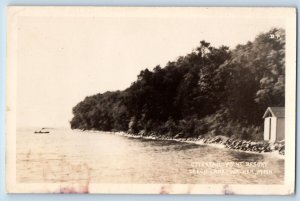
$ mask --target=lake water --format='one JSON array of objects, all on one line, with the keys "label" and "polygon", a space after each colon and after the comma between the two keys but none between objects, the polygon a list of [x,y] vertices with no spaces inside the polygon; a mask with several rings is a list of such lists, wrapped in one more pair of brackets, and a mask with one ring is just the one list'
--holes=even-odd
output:
[{"label": "lake water", "polygon": [[284,179],[284,160],[271,154],[256,154],[218,148],[210,146],[181,142],[161,140],[155,140],[131,138],[102,132],[84,132],[65,129],[56,129],[50,130],[50,134],[34,134],[32,129],[17,131],[17,178],[18,182],[34,183],[49,182],[81,182],[87,180],[94,183],[176,183],[186,184],[188,183],[211,184],[282,184]]}]

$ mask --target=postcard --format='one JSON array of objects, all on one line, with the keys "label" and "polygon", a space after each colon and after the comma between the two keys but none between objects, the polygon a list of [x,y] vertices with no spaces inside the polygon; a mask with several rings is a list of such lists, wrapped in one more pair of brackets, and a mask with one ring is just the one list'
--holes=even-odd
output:
[{"label": "postcard", "polygon": [[296,9],[286,7],[245,7],[241,8],[203,7],[70,7],[12,6],[7,8],[7,60],[6,143],[6,187],[8,193],[94,193],[117,194],[223,194],[289,195],[294,194],[295,178],[296,50]]}]

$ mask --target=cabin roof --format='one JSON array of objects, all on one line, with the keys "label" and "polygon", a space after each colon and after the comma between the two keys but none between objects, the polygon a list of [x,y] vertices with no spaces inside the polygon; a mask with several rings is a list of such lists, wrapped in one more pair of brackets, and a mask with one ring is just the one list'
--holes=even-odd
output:
[{"label": "cabin roof", "polygon": [[285,107],[268,107],[263,116],[263,118],[265,118],[270,114],[272,115],[270,116],[282,118],[285,117]]}]

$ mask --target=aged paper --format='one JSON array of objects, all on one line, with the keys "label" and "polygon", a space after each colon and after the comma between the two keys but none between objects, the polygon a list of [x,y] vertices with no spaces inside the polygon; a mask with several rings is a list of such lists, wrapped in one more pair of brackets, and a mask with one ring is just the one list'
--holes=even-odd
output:
[{"label": "aged paper", "polygon": [[7,72],[6,185],[8,193],[78,193],[149,194],[260,194],[288,195],[294,193],[295,171],[296,19],[295,8],[266,8],[128,7],[41,7],[13,6],[7,8]]}]

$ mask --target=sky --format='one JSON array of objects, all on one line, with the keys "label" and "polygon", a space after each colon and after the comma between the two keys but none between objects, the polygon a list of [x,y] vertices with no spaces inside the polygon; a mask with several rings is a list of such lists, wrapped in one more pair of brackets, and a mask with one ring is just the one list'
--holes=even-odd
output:
[{"label": "sky", "polygon": [[238,44],[244,44],[248,41],[253,41],[256,35],[269,30],[274,27],[284,27],[284,20],[274,18],[255,17],[239,15],[234,17],[220,14],[207,16],[195,13],[189,17],[178,14],[178,17],[158,16],[151,16],[151,12],[145,17],[127,16],[101,16],[85,14],[80,16],[72,14],[57,15],[47,11],[48,15],[34,16],[29,15],[18,17],[18,22],[13,31],[17,32],[18,41],[17,46],[17,127],[69,127],[69,122],[72,117],[72,108],[87,96],[107,91],[122,90],[128,87],[135,80],[140,71],[146,68],[152,69],[157,65],[163,66],[169,61],[173,61],[180,56],[184,56],[198,46],[201,39],[209,42],[214,46],[226,45],[232,49]]}]

